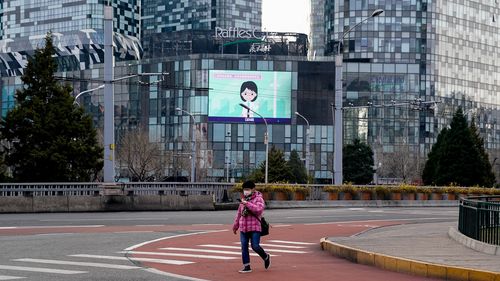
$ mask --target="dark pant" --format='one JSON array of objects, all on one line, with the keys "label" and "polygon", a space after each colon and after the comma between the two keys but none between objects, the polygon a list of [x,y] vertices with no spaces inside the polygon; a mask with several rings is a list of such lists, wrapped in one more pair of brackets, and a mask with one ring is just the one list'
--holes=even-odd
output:
[{"label": "dark pant", "polygon": [[267,258],[267,255],[263,248],[260,245],[260,232],[240,232],[240,237],[242,253],[242,261],[244,265],[250,265],[250,258],[248,246],[249,246],[249,241],[251,241],[251,245],[253,250],[264,260]]}]

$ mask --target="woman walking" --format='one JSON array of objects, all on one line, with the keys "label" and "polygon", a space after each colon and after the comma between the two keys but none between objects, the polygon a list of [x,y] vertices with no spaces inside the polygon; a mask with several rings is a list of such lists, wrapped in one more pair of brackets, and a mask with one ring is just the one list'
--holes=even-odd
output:
[{"label": "woman walking", "polygon": [[267,270],[270,266],[270,255],[266,253],[260,245],[261,229],[261,225],[260,220],[264,211],[265,205],[262,194],[255,189],[255,184],[251,181],[247,181],[243,183],[243,194],[233,226],[233,231],[235,235],[239,228],[240,232],[240,236],[242,255],[243,268],[238,272],[243,273],[248,273],[253,272],[250,265],[249,242],[251,242],[251,247],[264,261],[264,266]]}]

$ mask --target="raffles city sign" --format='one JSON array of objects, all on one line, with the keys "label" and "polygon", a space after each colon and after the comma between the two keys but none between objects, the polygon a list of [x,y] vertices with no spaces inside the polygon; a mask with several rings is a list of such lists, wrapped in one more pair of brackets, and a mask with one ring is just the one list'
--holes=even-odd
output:
[{"label": "raffles city sign", "polygon": [[216,38],[227,39],[258,39],[262,40],[266,38],[262,37],[258,37],[257,33],[261,33],[255,29],[244,29],[236,27],[230,27],[226,29],[227,28],[216,27],[215,30],[215,36]]}]

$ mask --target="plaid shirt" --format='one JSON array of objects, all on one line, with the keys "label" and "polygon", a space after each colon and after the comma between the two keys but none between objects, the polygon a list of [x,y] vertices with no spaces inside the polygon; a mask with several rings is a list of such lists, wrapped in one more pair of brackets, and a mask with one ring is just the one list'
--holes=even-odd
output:
[{"label": "plaid shirt", "polygon": [[238,211],[233,224],[233,230],[235,231],[239,229],[242,232],[250,232],[254,231],[257,232],[261,232],[261,225],[259,221],[255,216],[259,217],[260,220],[264,211],[265,205],[264,201],[260,192],[257,191],[253,193],[251,198],[246,205],[246,208],[255,215],[247,214],[246,216],[242,216],[242,212],[245,206],[245,205],[241,204],[239,206]]}]

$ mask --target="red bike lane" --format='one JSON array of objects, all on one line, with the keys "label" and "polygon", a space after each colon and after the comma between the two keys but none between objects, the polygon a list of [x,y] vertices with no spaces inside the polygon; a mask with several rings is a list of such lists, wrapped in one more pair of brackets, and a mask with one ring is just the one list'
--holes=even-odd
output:
[{"label": "red bike lane", "polygon": [[129,249],[128,256],[134,258],[145,258],[184,261],[189,264],[166,264],[154,262],[141,262],[144,266],[173,274],[205,280],[219,281],[242,280],[284,280],[288,281],[303,280],[355,280],[359,281],[368,280],[438,280],[386,271],[373,267],[352,263],[346,260],[335,257],[321,250],[319,242],[322,237],[349,236],[376,227],[398,224],[398,222],[380,221],[361,221],[340,223],[277,225],[271,228],[271,235],[262,238],[262,247],[272,255],[272,264],[269,270],[264,269],[262,260],[257,256],[251,256],[252,273],[244,274],[237,273],[242,266],[239,244],[239,235],[234,235],[230,230],[230,226],[220,226],[218,231],[179,236],[143,244]]}]

